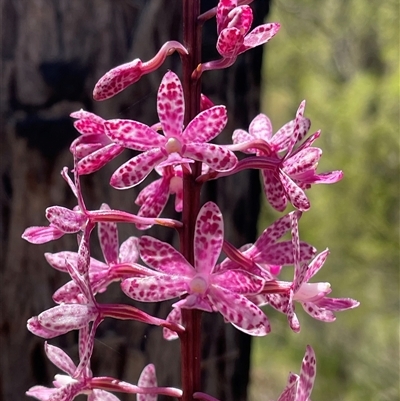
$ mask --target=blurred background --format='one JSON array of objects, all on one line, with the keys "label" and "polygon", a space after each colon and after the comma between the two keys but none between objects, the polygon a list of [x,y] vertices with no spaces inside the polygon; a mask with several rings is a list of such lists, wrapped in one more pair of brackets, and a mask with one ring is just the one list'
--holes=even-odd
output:
[{"label": "blurred background", "polygon": [[[392,401],[400,399],[399,388],[399,139],[399,5],[398,1],[328,0],[276,0],[271,3],[271,11],[267,21],[277,21],[283,24],[279,34],[268,44],[263,67],[265,86],[261,108],[271,119],[275,130],[291,119],[302,99],[307,99],[306,116],[312,120],[311,133],[321,128],[322,134],[315,144],[324,151],[318,171],[343,169],[345,179],[332,186],[314,186],[309,193],[312,207],[300,220],[300,237],[314,245],[321,251],[328,246],[332,253],[314,281],[331,282],[333,290],[332,297],[352,297],[362,302],[359,308],[337,314],[337,320],[330,324],[314,321],[298,307],[298,313],[302,327],[301,334],[291,333],[283,316],[266,309],[272,325],[272,335],[253,341],[252,401],[273,400],[284,385],[289,371],[298,373],[306,344],[313,345],[317,356],[317,375],[312,400],[349,401],[369,400]],[[265,204],[259,223],[259,231],[263,230],[275,217]]]}]

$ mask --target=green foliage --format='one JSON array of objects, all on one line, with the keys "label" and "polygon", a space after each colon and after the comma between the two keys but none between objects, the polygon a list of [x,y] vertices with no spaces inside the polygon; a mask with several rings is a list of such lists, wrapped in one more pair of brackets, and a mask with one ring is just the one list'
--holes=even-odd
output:
[{"label": "green foliage", "polygon": [[[394,401],[399,399],[399,106],[398,2],[392,1],[334,0],[304,0],[300,2],[281,0],[273,3],[271,20],[282,22],[281,32],[268,44],[266,51],[264,112],[269,115],[276,129],[294,117],[297,106],[303,98],[307,99],[306,114],[312,121],[312,132],[322,128],[322,136],[315,144],[325,151],[318,171],[341,169],[345,171],[345,180],[333,186],[317,186],[308,192],[312,206],[310,211],[303,215],[300,225],[301,237],[321,250],[329,246],[331,253],[325,266],[315,278],[319,281],[330,281],[334,297],[353,297],[362,303],[358,309],[338,314],[337,321],[331,324],[320,324],[301,312],[302,332],[298,335],[291,333],[283,316],[268,311],[274,329],[270,337],[256,340],[254,346],[253,399],[259,401],[274,399],[283,387],[289,370],[298,372],[305,345],[310,343],[317,352],[318,373],[313,395],[314,400],[346,401],[371,400]],[[260,225],[260,230],[270,223],[275,216],[266,205]]]}]

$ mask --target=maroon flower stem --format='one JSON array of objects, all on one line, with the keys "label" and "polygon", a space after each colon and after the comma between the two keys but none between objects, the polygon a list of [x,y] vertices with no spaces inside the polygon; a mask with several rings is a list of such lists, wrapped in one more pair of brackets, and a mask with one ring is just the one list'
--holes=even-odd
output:
[{"label": "maroon flower stem", "polygon": [[[200,104],[201,84],[200,79],[192,80],[192,73],[201,61],[201,28],[198,22],[198,17],[200,13],[200,0],[183,0],[183,35],[184,45],[188,51],[188,55],[182,56],[183,70],[183,78],[182,82],[185,102],[185,111],[184,122],[186,126],[200,111]],[[182,314],[183,325],[186,331],[180,334],[181,346],[181,375],[183,395],[181,401],[193,401],[193,393],[200,391],[201,367],[201,312],[197,310],[183,309]],[[201,174],[201,163],[197,162],[192,165],[192,173],[184,168],[183,183],[183,203],[182,220],[183,226],[180,232],[180,252],[194,266],[194,232],[196,219],[200,206],[200,194],[201,184],[196,182],[196,178]]]}]

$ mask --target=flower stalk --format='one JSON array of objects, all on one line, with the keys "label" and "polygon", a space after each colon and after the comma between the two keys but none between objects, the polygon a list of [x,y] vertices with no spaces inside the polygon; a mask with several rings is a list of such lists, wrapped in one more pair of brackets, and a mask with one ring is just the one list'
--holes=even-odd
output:
[{"label": "flower stalk", "polygon": [[[201,27],[197,19],[200,14],[200,0],[183,0],[183,37],[184,45],[188,51],[187,55],[182,57],[183,77],[182,82],[185,106],[184,122],[185,126],[200,112],[201,78],[193,79],[192,73],[201,61]],[[183,395],[181,401],[192,401],[194,393],[201,390],[201,311],[194,309],[183,309],[182,314],[182,321],[185,331],[180,335],[181,345],[181,374]],[[180,251],[190,264],[194,265],[194,251],[193,246],[196,217],[200,208],[200,194],[201,184],[195,181],[201,173],[201,162],[195,162],[191,172],[183,168],[183,202],[182,219],[183,227],[180,231]]]}]

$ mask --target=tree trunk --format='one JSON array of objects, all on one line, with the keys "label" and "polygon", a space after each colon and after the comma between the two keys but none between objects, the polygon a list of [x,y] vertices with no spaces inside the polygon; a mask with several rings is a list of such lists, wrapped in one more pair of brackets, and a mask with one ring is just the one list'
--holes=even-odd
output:
[{"label": "tree trunk", "polygon": [[[97,79],[112,67],[137,57],[143,60],[150,59],[165,41],[180,38],[181,2],[161,0],[1,0],[1,102],[0,125],[1,221],[0,230],[1,240],[0,269],[1,275],[0,314],[0,393],[5,401],[19,400],[30,386],[37,384],[49,385],[57,369],[44,356],[43,341],[26,331],[26,319],[54,305],[51,298],[52,293],[68,279],[47,265],[42,253],[76,249],[76,239],[71,236],[40,246],[29,244],[20,238],[26,226],[46,225],[44,210],[51,205],[75,206],[76,201],[59,174],[63,166],[72,167],[72,158],[67,147],[76,135],[68,114],[82,108],[106,118],[129,118],[152,124],[157,121],[155,102],[158,85],[167,68],[179,71],[179,57],[171,56],[160,70],[149,75],[113,99],[98,103],[92,100],[91,93]],[[161,337],[161,329],[140,324],[105,320],[98,329],[92,366],[95,375],[109,375],[135,383],[144,364],[155,362],[160,385],[179,385],[179,342],[166,343]],[[204,390],[221,399],[239,401],[245,400],[249,369],[250,339],[215,315],[204,314]],[[260,77],[262,50],[258,48],[240,57],[237,63],[227,70],[205,73],[203,91],[217,104],[227,104],[230,119],[224,140],[228,141],[235,127],[247,128],[249,121],[259,112]],[[259,206],[259,178],[256,172],[246,172],[237,177],[209,183],[205,188],[203,197],[216,201],[223,211],[228,239],[238,246],[254,240]],[[95,209],[105,202],[118,209],[134,211],[133,203],[139,188],[123,192],[112,190],[108,184],[110,174],[129,156],[128,151],[117,160],[91,176],[82,177],[84,198],[89,209]],[[212,20],[204,28],[205,59],[215,58],[215,26]],[[50,342],[63,348],[70,356],[77,357],[76,334],[71,333]],[[111,302],[129,302],[115,284],[102,297]],[[149,304],[141,305],[147,312],[165,317],[171,304]],[[261,23],[268,11],[268,1],[259,0],[254,2],[257,23]],[[172,230],[150,229],[150,235],[175,243]],[[120,241],[134,234],[132,227],[119,226]],[[100,258],[99,246],[94,243],[92,255]],[[204,10],[214,5],[216,1],[203,1]],[[132,398],[121,396],[121,400]]]}]

